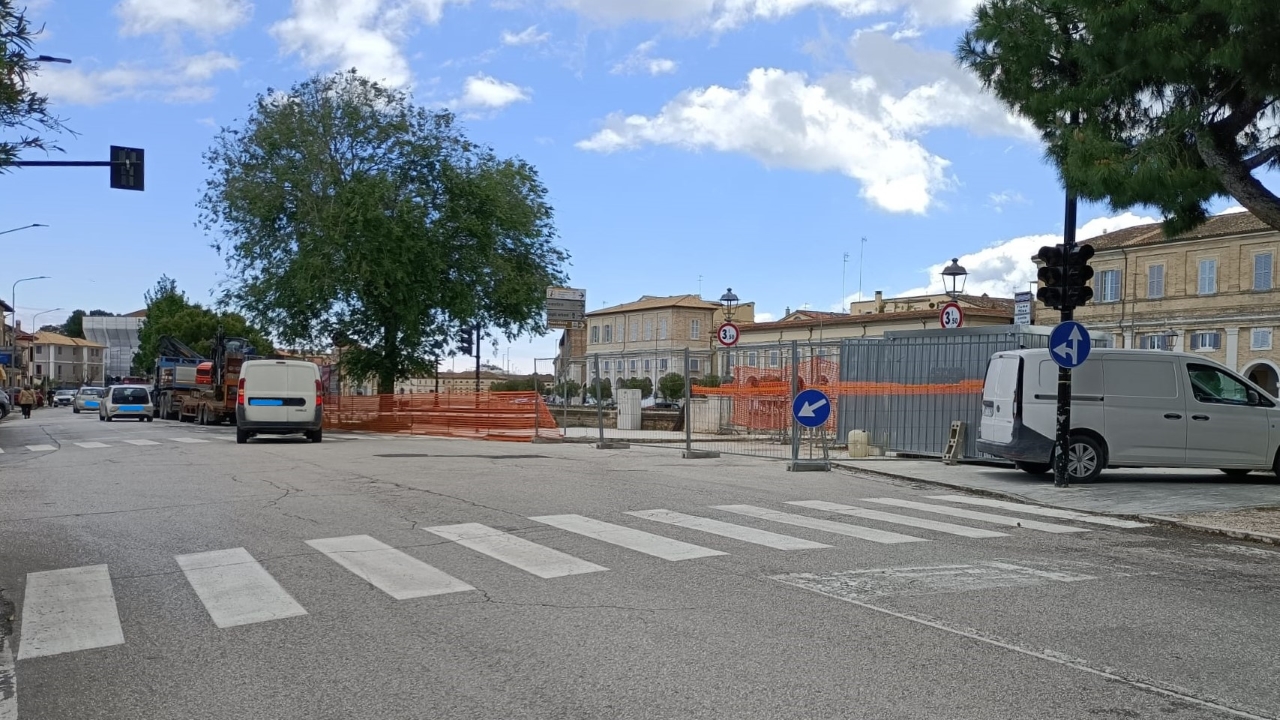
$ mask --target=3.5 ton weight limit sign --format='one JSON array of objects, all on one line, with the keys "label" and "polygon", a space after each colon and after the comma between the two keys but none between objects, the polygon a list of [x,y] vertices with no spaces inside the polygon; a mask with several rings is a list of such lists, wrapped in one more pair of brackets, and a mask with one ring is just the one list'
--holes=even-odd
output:
[{"label": "3.5 ton weight limit sign", "polygon": [[948,329],[955,329],[960,328],[963,324],[963,311],[958,303],[954,302],[948,302],[942,308],[940,314],[940,323],[943,328]]},{"label": "3.5 ton weight limit sign", "polygon": [[717,337],[720,344],[725,347],[731,347],[737,344],[739,337],[739,330],[737,326],[730,322],[726,322],[718,327]]}]

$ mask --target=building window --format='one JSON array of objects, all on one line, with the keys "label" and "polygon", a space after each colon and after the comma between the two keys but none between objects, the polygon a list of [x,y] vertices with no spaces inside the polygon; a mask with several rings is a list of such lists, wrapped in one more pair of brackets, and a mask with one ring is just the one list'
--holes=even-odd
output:
[{"label": "building window", "polygon": [[776,350],[772,350],[769,354],[769,367],[778,367],[780,360],[780,351]]},{"label": "building window", "polygon": [[1203,259],[1199,261],[1198,284],[1198,294],[1203,295],[1207,295],[1216,293],[1216,259]]},{"label": "building window", "polygon": [[1272,277],[1273,257],[1271,253],[1259,253],[1254,256],[1254,270],[1253,289],[1256,291],[1264,291],[1272,289]]},{"label": "building window", "polygon": [[602,335],[603,339],[603,343],[612,343],[613,339],[613,328],[612,324],[608,324],[603,326],[603,330]]},{"label": "building window", "polygon": [[1148,334],[1139,336],[1138,340],[1139,348],[1151,350],[1170,350],[1172,339],[1162,334]]},{"label": "building window", "polygon": [[36,347],[35,345],[35,354],[38,355],[43,355],[43,346],[41,346],[37,345]]},{"label": "building window", "polygon": [[[697,358],[689,358],[689,370],[692,372],[698,372],[700,369],[700,360]],[[696,324],[698,321],[692,321]]]},{"label": "building window", "polygon": [[1098,302],[1114,302],[1119,300],[1120,288],[1119,270],[1104,270],[1098,273],[1098,278],[1095,283],[1098,293]]},{"label": "building window", "polygon": [[701,339],[700,320],[698,319],[692,319],[690,323],[690,340],[697,340]]},{"label": "building window", "polygon": [[1160,298],[1164,296],[1164,265],[1152,265],[1148,267],[1148,284],[1147,297],[1152,299],[1156,298]]},{"label": "building window", "polygon": [[667,318],[658,318],[658,340],[666,340],[668,335],[668,325]]},{"label": "building window", "polygon": [[599,344],[599,338],[600,330],[599,326],[593,325],[590,328],[590,335],[589,344]]},{"label": "building window", "polygon": [[615,364],[615,369],[617,373],[621,374],[623,370],[624,366],[623,361],[619,360]]},{"label": "building window", "polygon": [[1272,328],[1253,328],[1251,334],[1251,349],[1256,350],[1268,350],[1272,349]]},{"label": "building window", "polygon": [[632,374],[636,373],[638,365],[636,360],[629,360],[629,369]]},{"label": "building window", "polygon": [[747,353],[747,365],[751,367],[756,367],[758,362],[758,356],[756,352],[752,351]]},{"label": "building window", "polygon": [[636,318],[628,318],[628,323],[630,331],[630,340],[634,342],[639,339],[639,324]]},{"label": "building window", "polygon": [[56,376],[59,378],[63,377],[62,376],[63,366],[57,364],[56,369]]},{"label": "building window", "polygon": [[1191,334],[1191,349],[1194,351],[1209,351],[1221,349],[1221,333],[1214,331],[1205,331]]},{"label": "building window", "polygon": [[63,354],[63,349],[61,346],[57,347],[57,355],[60,356]]},{"label": "building window", "polygon": [[653,339],[653,318],[645,318],[644,323],[644,330],[643,339],[648,341]]},{"label": "building window", "polygon": [[35,366],[36,370],[35,374],[38,376],[42,376],[43,374],[43,370],[42,365],[38,364]]},{"label": "building window", "polygon": [[652,368],[652,361],[646,358],[643,362],[643,368],[646,373],[650,372]]},{"label": "building window", "polygon": [[659,359],[659,371],[663,373],[667,372],[669,367],[669,363],[668,359]]}]

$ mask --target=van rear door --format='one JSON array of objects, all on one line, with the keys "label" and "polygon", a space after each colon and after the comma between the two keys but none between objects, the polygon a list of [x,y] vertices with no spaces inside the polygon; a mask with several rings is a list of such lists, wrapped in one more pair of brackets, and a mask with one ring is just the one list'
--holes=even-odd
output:
[{"label": "van rear door", "polygon": [[310,421],[314,416],[316,389],[316,368],[313,364],[301,362],[291,362],[287,365],[288,377],[287,391],[285,394],[288,420],[294,422],[303,422]]},{"label": "van rear door", "polygon": [[1016,398],[1023,364],[1021,356],[1013,354],[995,354],[989,364],[983,390],[983,413],[979,430],[979,437],[987,441],[1001,443],[1011,443],[1013,438],[1013,428],[1015,415],[1020,415],[1020,409],[1015,407],[1020,398]]},{"label": "van rear door", "polygon": [[289,382],[288,366],[283,360],[273,362],[251,362],[242,367],[242,376],[245,381],[245,417],[252,422],[262,422],[277,423],[287,421],[290,414],[286,407],[286,393]]}]

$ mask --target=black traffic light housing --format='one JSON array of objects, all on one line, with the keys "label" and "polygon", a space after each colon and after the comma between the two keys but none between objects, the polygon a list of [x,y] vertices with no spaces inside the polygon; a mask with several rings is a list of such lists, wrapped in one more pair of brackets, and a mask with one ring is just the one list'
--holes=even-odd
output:
[{"label": "black traffic light housing", "polygon": [[114,189],[121,189],[143,191],[145,187],[144,179],[145,153],[143,149],[118,146],[110,146],[110,187]]},{"label": "black traffic light housing", "polygon": [[475,354],[474,341],[474,332],[475,328],[472,326],[467,326],[461,330],[458,339],[458,344],[460,353],[465,356],[471,356]]},{"label": "black traffic light housing", "polygon": [[1037,273],[1041,286],[1037,292],[1037,298],[1047,306],[1060,310],[1067,311],[1085,304],[1093,298],[1093,290],[1087,284],[1095,273],[1088,263],[1095,253],[1092,245],[1084,244],[1066,250],[1063,245],[1059,245],[1042,247],[1036,257],[1042,264]]}]

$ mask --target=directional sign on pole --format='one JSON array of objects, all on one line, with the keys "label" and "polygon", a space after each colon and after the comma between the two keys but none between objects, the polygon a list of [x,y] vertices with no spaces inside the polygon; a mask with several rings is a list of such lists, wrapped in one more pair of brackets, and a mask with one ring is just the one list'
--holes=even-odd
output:
[{"label": "directional sign on pole", "polygon": [[738,342],[739,336],[739,330],[737,326],[730,322],[726,322],[719,326],[717,333],[717,338],[721,345],[727,347],[732,347]]},{"label": "directional sign on pole", "polygon": [[1085,362],[1091,352],[1091,338],[1086,328],[1081,323],[1074,321],[1065,321],[1056,326],[1049,337],[1049,346],[1052,359],[1061,367],[1070,369],[1078,367]]},{"label": "directional sign on pole", "polygon": [[581,289],[549,287],[546,292],[547,299],[552,299],[585,301],[585,290]]},{"label": "directional sign on pole", "polygon": [[805,427],[814,428],[824,425],[830,417],[831,407],[828,397],[821,391],[814,389],[808,389],[799,393],[793,402],[793,414],[797,423]]}]

